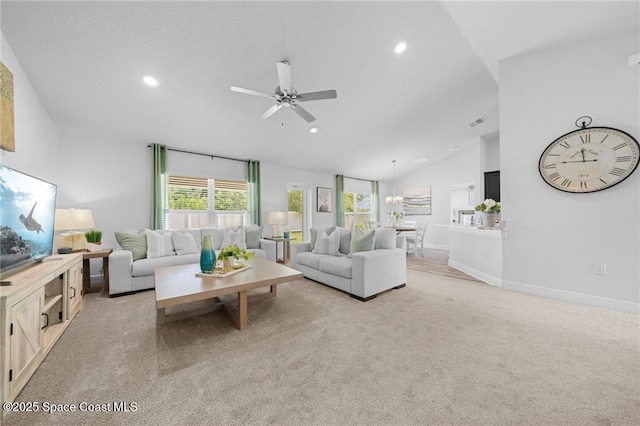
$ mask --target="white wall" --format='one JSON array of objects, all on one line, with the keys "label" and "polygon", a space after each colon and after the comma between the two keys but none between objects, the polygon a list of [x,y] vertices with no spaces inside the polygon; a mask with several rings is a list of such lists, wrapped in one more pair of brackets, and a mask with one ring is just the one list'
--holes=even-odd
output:
[{"label": "white wall", "polygon": [[2,35],[1,39],[0,60],[13,73],[14,87],[15,152],[0,150],[0,159],[2,164],[40,178],[57,184],[61,165],[58,160],[58,131],[31,85],[11,48]]},{"label": "white wall", "polygon": [[[61,132],[60,154],[71,167],[59,177],[59,204],[63,207],[89,208],[93,210],[96,227],[104,232],[105,246],[116,246],[114,232],[127,228],[140,229],[148,227],[150,219],[151,150],[146,143],[135,143],[128,141],[115,141],[86,130],[63,128]],[[315,213],[315,187],[320,186],[334,188],[334,176],[270,165],[261,164],[262,192],[262,222],[265,226],[265,235],[270,235],[271,228],[266,223],[268,211],[285,210],[287,203],[287,183],[308,184],[312,189],[312,227],[335,224],[335,213]],[[237,180],[246,180],[246,163],[170,151],[167,155],[167,168],[170,173],[188,176],[201,176]]]},{"label": "white wall", "polygon": [[[310,227],[318,228],[324,226],[334,225],[336,223],[335,202],[335,177],[332,175],[312,172],[304,170],[288,168],[261,163],[262,213],[262,223],[265,224],[265,235],[271,234],[271,227],[266,224],[268,211],[286,211],[287,205],[287,184],[309,185],[310,189],[310,205],[306,206],[311,210],[311,222]],[[316,211],[317,201],[317,186],[333,189],[334,201],[333,212],[329,213]]]},{"label": "white wall", "polygon": [[[424,169],[396,181],[396,194],[401,195],[404,188],[412,188],[424,186],[431,186],[432,202],[432,215],[404,217],[407,219],[429,223],[425,237],[425,247],[448,249],[449,243],[449,233],[448,228],[435,226],[436,225],[450,225],[452,220],[451,199],[451,185],[477,183],[479,172],[479,141],[476,139],[462,144],[460,148],[449,157],[435,164],[426,163]],[[390,209],[384,202],[385,195],[381,195],[381,219],[386,220],[386,211]]]},{"label": "white wall", "polygon": [[[638,267],[640,256],[640,172],[636,172],[621,184],[603,191],[587,194],[571,194],[555,190],[542,181],[537,170],[538,159],[545,147],[560,135],[576,129],[574,122],[579,116],[590,115],[594,120],[592,125],[619,128],[639,139],[640,95],[639,67],[627,67],[627,57],[640,50],[638,33],[628,33],[584,43],[549,49],[504,60],[500,66],[500,121],[502,196],[503,205],[502,218],[508,222],[508,239],[504,241],[504,287],[520,291],[637,312],[640,299],[640,275]],[[593,274],[593,262],[607,263],[607,276]]]}]

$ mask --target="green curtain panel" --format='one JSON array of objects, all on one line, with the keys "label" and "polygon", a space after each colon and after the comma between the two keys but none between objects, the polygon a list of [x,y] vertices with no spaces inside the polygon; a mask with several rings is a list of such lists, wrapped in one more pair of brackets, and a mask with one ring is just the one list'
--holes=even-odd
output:
[{"label": "green curtain panel", "polygon": [[371,201],[372,217],[372,221],[376,222],[380,222],[380,202],[379,185],[379,181],[371,181]]},{"label": "green curtain panel", "polygon": [[344,227],[344,175],[336,175],[336,226]]},{"label": "green curtain panel", "polygon": [[247,206],[249,217],[250,224],[261,225],[261,196],[260,173],[260,162],[251,160],[247,162]]},{"label": "green curtain panel", "polygon": [[166,176],[166,159],[167,149],[165,145],[155,144],[151,145],[153,151],[151,201],[151,214],[150,223],[151,229],[162,229],[164,225],[165,208]]}]

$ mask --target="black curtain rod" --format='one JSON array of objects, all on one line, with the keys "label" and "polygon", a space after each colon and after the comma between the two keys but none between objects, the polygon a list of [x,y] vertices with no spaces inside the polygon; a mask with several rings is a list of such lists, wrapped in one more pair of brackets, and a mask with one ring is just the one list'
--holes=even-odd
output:
[{"label": "black curtain rod", "polygon": [[[246,163],[250,161],[250,160],[239,159],[228,157],[211,154],[208,154],[190,151],[171,148],[167,147],[167,150],[170,151],[185,153],[195,155],[210,157],[211,159],[216,158],[224,159],[234,161],[244,162]],[[152,147],[151,143],[148,147]]]},{"label": "black curtain rod", "polygon": [[354,180],[361,181],[373,182],[373,180],[364,179],[351,177],[347,176],[344,176],[345,179],[350,179]]}]

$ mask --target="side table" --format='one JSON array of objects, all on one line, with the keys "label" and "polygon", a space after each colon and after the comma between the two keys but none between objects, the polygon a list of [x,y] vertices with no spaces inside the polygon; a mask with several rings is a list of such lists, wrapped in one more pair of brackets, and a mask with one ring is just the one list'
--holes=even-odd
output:
[{"label": "side table", "polygon": [[109,256],[113,251],[113,249],[105,249],[105,250],[86,252],[83,253],[83,294],[90,292],[92,293],[90,279],[90,259],[102,258],[102,273],[101,292],[109,294]]},{"label": "side table", "polygon": [[276,262],[280,263],[278,260],[278,243],[282,243],[283,249],[283,259],[281,263],[286,264],[290,261],[290,243],[291,239],[283,237],[263,237],[263,239],[274,241],[276,242]]}]

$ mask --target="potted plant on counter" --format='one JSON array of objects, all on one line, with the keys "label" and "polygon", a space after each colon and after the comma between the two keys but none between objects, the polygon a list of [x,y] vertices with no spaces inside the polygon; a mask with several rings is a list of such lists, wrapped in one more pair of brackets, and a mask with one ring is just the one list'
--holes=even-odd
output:
[{"label": "potted plant on counter", "polygon": [[483,213],[483,226],[491,228],[492,227],[500,227],[500,213],[501,207],[500,203],[492,199],[486,199],[482,202],[475,206],[475,210]]},{"label": "potted plant on counter", "polygon": [[97,230],[86,231],[85,235],[87,243],[87,250],[92,252],[94,251],[98,251],[102,250],[102,231]]}]

